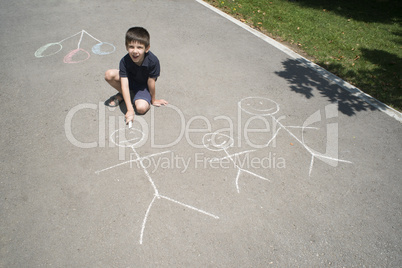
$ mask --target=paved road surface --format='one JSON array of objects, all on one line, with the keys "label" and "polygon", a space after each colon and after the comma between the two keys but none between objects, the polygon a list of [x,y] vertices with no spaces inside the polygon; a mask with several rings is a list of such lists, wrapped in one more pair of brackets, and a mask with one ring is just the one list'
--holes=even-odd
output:
[{"label": "paved road surface", "polygon": [[[401,267],[401,178],[402,123],[363,101],[280,50],[195,1],[190,0],[104,1],[57,0],[9,1],[2,0],[0,4],[1,92],[0,267],[248,267],[378,266]],[[162,73],[157,82],[157,97],[169,100],[170,106],[151,109],[146,115],[136,117],[134,129],[128,130],[123,123],[124,107],[110,109],[102,103],[114,93],[102,78],[105,70],[118,67],[119,59],[125,55],[124,36],[126,29],[137,24],[146,27],[151,34],[151,49],[161,60]]]}]

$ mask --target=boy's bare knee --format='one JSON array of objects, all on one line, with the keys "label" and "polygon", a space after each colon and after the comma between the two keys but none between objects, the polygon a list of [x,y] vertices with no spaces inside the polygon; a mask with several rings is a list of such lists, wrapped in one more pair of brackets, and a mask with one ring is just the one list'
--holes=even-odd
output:
[{"label": "boy's bare knee", "polygon": [[141,115],[145,114],[149,109],[148,107],[136,107],[137,113]]},{"label": "boy's bare knee", "polygon": [[107,70],[105,73],[105,80],[107,81],[111,81],[112,79],[112,77],[111,70]]},{"label": "boy's bare knee", "polygon": [[136,101],[136,103],[135,104],[137,113],[141,115],[145,114],[149,109],[150,107],[149,103],[146,101]]},{"label": "boy's bare knee", "polygon": [[111,70],[107,70],[105,73],[105,80],[107,81],[111,81],[116,80],[116,74],[118,74],[115,69],[109,69]]}]

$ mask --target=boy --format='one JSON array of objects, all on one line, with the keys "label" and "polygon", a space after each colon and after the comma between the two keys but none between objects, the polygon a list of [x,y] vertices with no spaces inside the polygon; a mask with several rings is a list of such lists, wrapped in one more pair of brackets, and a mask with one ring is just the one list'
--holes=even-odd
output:
[{"label": "boy", "polygon": [[125,115],[126,124],[134,120],[134,110],[133,103],[138,114],[144,114],[150,109],[150,105],[159,106],[168,104],[166,100],[161,99],[159,100],[155,99],[155,83],[160,73],[160,67],[158,58],[153,53],[149,51],[150,47],[150,36],[147,30],[141,27],[132,27],[126,32],[125,43],[128,54],[121,59],[119,67],[121,70],[111,69],[105,72],[105,80],[114,88],[119,92],[115,96],[111,97],[109,102],[106,105],[113,107],[118,106],[120,102],[124,101],[127,107],[127,111]]}]

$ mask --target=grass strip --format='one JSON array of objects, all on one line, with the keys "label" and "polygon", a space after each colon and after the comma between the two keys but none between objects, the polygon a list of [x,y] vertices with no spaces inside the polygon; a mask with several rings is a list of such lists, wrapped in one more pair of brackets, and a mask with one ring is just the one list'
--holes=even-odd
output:
[{"label": "grass strip", "polygon": [[252,27],[277,40],[284,43],[312,61],[382,102],[402,112],[402,1],[396,0],[369,0],[365,1],[349,0],[318,1],[306,0],[203,0],[209,3]]}]

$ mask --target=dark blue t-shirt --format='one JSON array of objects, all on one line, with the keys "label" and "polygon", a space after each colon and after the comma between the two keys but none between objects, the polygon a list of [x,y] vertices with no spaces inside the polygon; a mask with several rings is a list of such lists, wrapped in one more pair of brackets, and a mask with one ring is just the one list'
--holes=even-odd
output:
[{"label": "dark blue t-shirt", "polygon": [[143,62],[141,66],[139,66],[133,62],[128,53],[121,59],[119,67],[120,71],[119,72],[120,77],[127,77],[129,81],[129,85],[131,90],[137,86],[146,86],[149,77],[153,78],[157,78],[160,74],[160,66],[158,58],[150,51],[145,54]]}]

